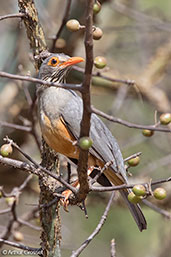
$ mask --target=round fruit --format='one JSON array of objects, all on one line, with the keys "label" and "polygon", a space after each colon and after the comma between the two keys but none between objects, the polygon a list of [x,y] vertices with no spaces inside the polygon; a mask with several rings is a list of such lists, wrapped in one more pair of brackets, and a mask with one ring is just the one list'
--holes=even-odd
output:
[{"label": "round fruit", "polygon": [[101,4],[97,1],[96,2],[93,6],[93,13],[96,14],[100,12],[101,8]]},{"label": "round fruit", "polygon": [[103,35],[103,33],[101,29],[97,27],[96,27],[94,31],[93,32],[93,39],[95,40],[99,40]]},{"label": "round fruit", "polygon": [[82,137],[81,139],[80,137],[79,144],[80,148],[84,149],[82,150],[87,150],[92,146],[93,142],[91,139],[92,138],[86,137]]},{"label": "round fruit", "polygon": [[11,154],[13,150],[11,144],[5,144],[1,146],[0,151],[1,155],[5,157],[6,157],[10,154]]},{"label": "round fruit", "polygon": [[139,156],[136,157],[129,160],[128,161],[129,166],[133,166],[133,167],[138,165],[140,161],[140,160]]},{"label": "round fruit", "polygon": [[67,21],[66,25],[67,29],[73,32],[78,31],[80,29],[80,25],[79,21],[75,19],[70,19],[72,20]]},{"label": "round fruit", "polygon": [[134,192],[130,192],[128,195],[128,199],[131,203],[135,204],[141,201],[142,197],[138,196],[135,195]]},{"label": "round fruit", "polygon": [[146,129],[145,128],[142,132],[143,135],[147,137],[151,137],[154,133],[154,131]]},{"label": "round fruit", "polygon": [[15,241],[23,241],[24,237],[22,233],[18,231],[16,231],[13,233],[13,237]]},{"label": "round fruit", "polygon": [[66,45],[66,41],[62,38],[58,38],[55,45],[56,48],[64,48]]},{"label": "round fruit", "polygon": [[138,196],[145,196],[146,194],[146,190],[144,186],[142,185],[135,185],[132,190],[135,195]]},{"label": "round fruit", "polygon": [[156,188],[153,193],[154,197],[159,200],[162,200],[166,198],[167,194],[165,189],[163,188]]},{"label": "round fruit", "polygon": [[94,60],[94,64],[96,68],[101,69],[102,69],[106,66],[107,62],[105,57],[101,56],[97,56]]},{"label": "round fruit", "polygon": [[166,125],[170,123],[171,121],[171,113],[163,113],[160,117],[160,122],[162,125]]}]

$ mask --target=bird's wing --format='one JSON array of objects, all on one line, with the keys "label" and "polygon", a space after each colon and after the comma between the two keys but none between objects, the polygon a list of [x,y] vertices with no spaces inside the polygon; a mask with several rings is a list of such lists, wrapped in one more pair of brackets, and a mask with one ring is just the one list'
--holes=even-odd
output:
[{"label": "bird's wing", "polygon": [[[90,136],[93,141],[93,144],[89,151],[94,156],[101,160],[105,163],[110,161],[114,161],[111,167],[115,172],[121,174],[125,181],[127,181],[122,155],[119,148],[118,143],[104,123],[94,114],[92,114],[91,119],[91,121]],[[67,127],[72,134],[76,139],[78,139],[80,134],[80,125],[82,117],[83,109],[82,99],[74,92],[70,91],[71,97],[70,95],[70,99],[68,103],[66,103],[65,107],[62,112],[62,116],[64,121],[65,121]]]}]

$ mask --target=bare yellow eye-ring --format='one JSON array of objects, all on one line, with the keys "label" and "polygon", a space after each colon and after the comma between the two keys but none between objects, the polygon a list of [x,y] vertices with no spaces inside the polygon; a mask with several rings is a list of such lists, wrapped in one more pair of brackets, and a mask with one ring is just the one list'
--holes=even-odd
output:
[{"label": "bare yellow eye-ring", "polygon": [[59,63],[59,59],[58,58],[54,56],[55,57],[53,57],[48,61],[48,65],[51,66],[56,67]]}]

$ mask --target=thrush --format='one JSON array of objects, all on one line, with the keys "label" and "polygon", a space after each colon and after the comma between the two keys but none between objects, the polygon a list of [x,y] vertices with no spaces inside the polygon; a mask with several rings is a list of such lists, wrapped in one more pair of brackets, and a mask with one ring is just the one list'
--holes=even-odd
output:
[{"label": "thrush", "polygon": [[[60,87],[41,85],[38,89],[38,116],[43,138],[50,148],[68,158],[77,165],[79,154],[79,147],[74,142],[79,139],[80,131],[80,124],[82,119],[83,109],[83,104],[82,100],[73,90],[60,88]],[[90,136],[93,142],[93,143],[89,150],[88,159],[88,167],[92,172],[98,169],[97,167],[102,168],[108,162],[112,162],[111,166],[105,170],[98,180],[99,183],[105,186],[128,184],[128,181],[122,155],[118,143],[110,131],[98,116],[92,113],[91,118]],[[39,71],[39,78],[46,81],[61,83],[65,82],[66,76],[73,65],[82,62],[84,59],[80,57],[72,57],[62,54],[50,54],[50,56],[43,61]],[[139,205],[130,203],[127,197],[130,190],[125,190],[120,191],[120,192],[124,200],[129,208],[134,219],[137,224],[140,231],[141,231],[147,227],[146,221]]]}]

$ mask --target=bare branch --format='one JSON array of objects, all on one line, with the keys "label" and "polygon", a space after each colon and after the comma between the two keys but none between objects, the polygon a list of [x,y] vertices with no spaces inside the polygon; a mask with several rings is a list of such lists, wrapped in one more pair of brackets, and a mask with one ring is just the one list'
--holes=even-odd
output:
[{"label": "bare branch", "polygon": [[[104,187],[100,186],[99,187],[91,186],[90,185],[90,189],[91,191],[100,192],[106,192],[110,191],[121,190],[125,189],[132,188],[136,185],[137,185],[137,183],[135,184],[124,184],[117,186]],[[150,185],[155,185],[169,182],[171,181],[171,177],[169,177],[169,178],[157,180],[152,182],[150,182]],[[149,184],[149,183],[138,183],[145,186]]]},{"label": "bare branch", "polygon": [[112,239],[111,242],[111,257],[116,257],[115,243],[115,239]]},{"label": "bare branch", "polygon": [[170,134],[171,130],[171,129],[169,129],[161,127],[156,127],[156,125],[150,125],[144,126],[146,125],[140,125],[128,122],[128,121],[123,120],[119,118],[114,117],[105,113],[101,111],[100,111],[92,106],[91,107],[91,112],[92,112],[102,117],[107,119],[108,120],[125,126],[131,128],[142,129],[146,129],[154,131],[163,132],[169,132]]},{"label": "bare branch", "polygon": [[[92,72],[92,76],[95,77],[99,77],[112,82],[117,83],[125,84],[129,86],[131,86],[135,85],[136,82],[133,80],[128,79],[126,80],[114,78],[104,75],[100,72],[99,71],[97,72]],[[78,71],[82,73],[84,73],[85,70],[82,68],[78,66],[74,66],[74,70]]]},{"label": "bare branch", "polygon": [[0,16],[0,21],[1,21],[5,19],[14,18],[22,18],[26,16],[26,14],[21,13],[18,13],[14,14],[10,14],[2,16]]},{"label": "bare branch", "polygon": [[0,163],[12,166],[12,167],[19,168],[19,169],[31,172],[36,175],[40,177],[44,176],[43,175],[41,171],[45,172],[48,175],[52,177],[61,183],[68,188],[75,194],[77,193],[77,190],[65,181],[61,176],[57,176],[57,175],[51,172],[37,163],[28,155],[22,151],[22,149],[13,142],[12,141],[12,140],[7,141],[10,142],[11,142],[12,145],[30,161],[33,165],[31,165],[27,163],[16,160],[15,160],[8,158],[2,157],[0,154]]},{"label": "bare branch", "polygon": [[143,152],[139,152],[137,153],[136,153],[124,159],[124,162],[126,162],[131,159],[141,155],[142,153]]},{"label": "bare branch", "polygon": [[111,195],[111,196],[104,212],[99,223],[93,232],[80,247],[75,251],[74,251],[70,257],[76,257],[80,255],[80,254],[88,245],[93,239],[100,231],[105,222],[113,200],[114,195],[114,191]]},{"label": "bare branch", "polygon": [[57,39],[58,39],[66,23],[69,16],[70,9],[72,0],[68,0],[66,3],[66,7],[62,21],[62,22],[58,31],[54,39],[53,38],[53,42],[51,52],[54,52]]},{"label": "bare branch", "polygon": [[61,84],[57,83],[54,83],[43,80],[42,80],[35,78],[27,76],[16,75],[0,71],[0,77],[5,77],[11,79],[23,81],[26,81],[38,84],[40,84],[48,86],[60,87],[62,88],[76,90],[81,91],[82,87],[80,84],[70,84],[64,83],[66,84],[60,83]]},{"label": "bare branch", "polygon": [[157,212],[165,217],[165,218],[170,219],[171,219],[171,213],[170,213],[167,211],[160,208],[149,201],[145,199],[143,201],[144,204],[156,212]]},{"label": "bare branch", "polygon": [[[94,2],[93,0],[89,0],[87,1],[86,12],[86,29],[85,40],[86,60],[85,75],[82,87],[83,87],[82,93],[83,105],[83,114],[81,123],[80,128],[80,138],[84,136],[89,136],[90,126],[90,122],[91,114],[89,111],[91,102],[90,97],[90,92],[91,76],[93,64],[93,39],[92,35],[93,17],[93,6]],[[78,178],[80,186],[79,191],[77,196],[79,201],[80,202],[81,202],[85,199],[89,189],[87,170],[88,166],[88,150],[84,150],[80,149],[78,164],[77,173],[78,171]]]},{"label": "bare branch", "polygon": [[27,132],[31,132],[31,127],[25,126],[20,125],[6,122],[4,121],[0,121],[0,126],[11,128],[18,129],[16,130],[21,130]]},{"label": "bare branch", "polygon": [[[6,240],[0,239],[0,243],[3,243],[10,246],[15,247],[20,249],[29,251],[34,252],[36,253],[34,254],[41,254],[41,249],[39,248],[34,248],[27,246],[26,246],[22,244],[17,243]],[[5,250],[6,252],[8,251],[6,250]]]}]

